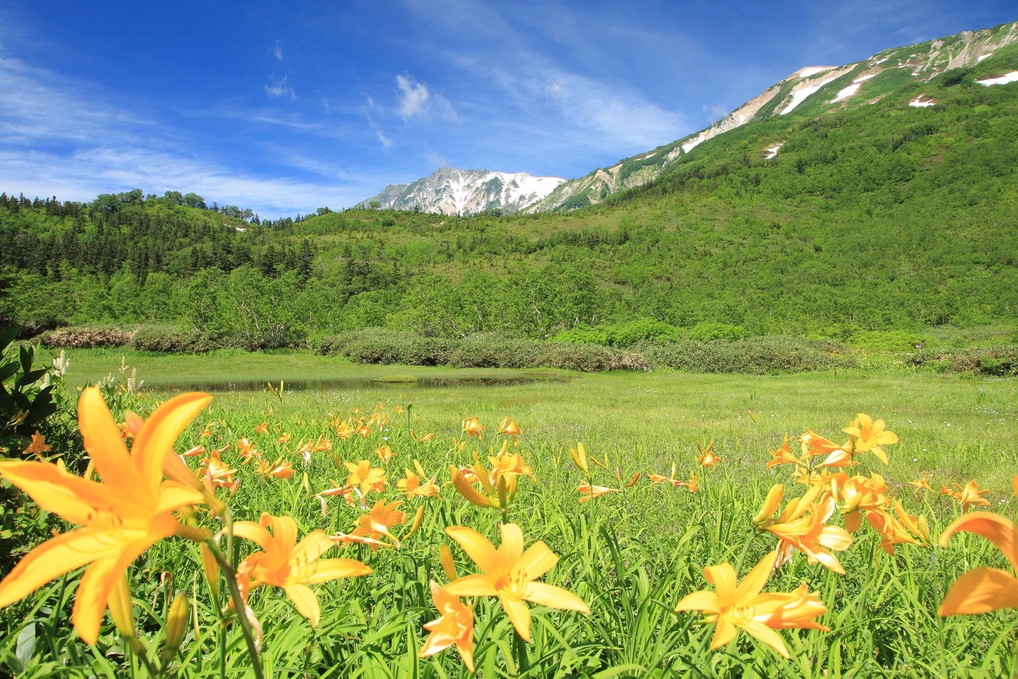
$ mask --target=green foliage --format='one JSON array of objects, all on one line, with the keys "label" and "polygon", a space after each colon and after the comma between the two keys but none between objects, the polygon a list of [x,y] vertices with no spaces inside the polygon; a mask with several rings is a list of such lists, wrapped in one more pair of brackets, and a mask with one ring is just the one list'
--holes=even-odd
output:
[{"label": "green foliage", "polygon": [[758,374],[781,373],[793,373],[851,367],[857,364],[846,347],[834,341],[800,339],[780,336],[765,336],[730,341],[711,341],[681,340],[670,343],[638,347],[652,366],[668,367],[689,372]]},{"label": "green foliage", "polygon": [[665,341],[677,338],[680,331],[670,324],[650,319],[643,319],[610,325],[600,325],[596,327],[579,326],[556,334],[549,339],[554,342],[573,344],[596,344],[620,348],[629,348],[642,341]]},{"label": "green foliage", "polygon": [[928,335],[922,332],[899,330],[861,330],[853,333],[848,341],[852,346],[869,351],[888,352],[894,352],[909,351],[929,341]]},{"label": "green foliage", "polygon": [[687,334],[688,339],[702,342],[719,341],[726,341],[730,342],[748,337],[749,333],[741,326],[724,323],[710,322],[702,322],[695,325]]},{"label": "green foliage", "polygon": [[982,349],[969,349],[960,351],[954,354],[951,363],[950,369],[955,372],[973,373],[994,376],[1018,376],[1018,345],[1011,345]]},{"label": "green foliage", "polygon": [[372,329],[361,331],[351,331],[324,338],[316,349],[317,353],[324,355],[343,355],[355,363],[376,364],[397,364],[431,366],[448,364],[455,342],[446,339],[424,337],[411,333],[390,331],[378,329]]},{"label": "green foliage", "polygon": [[54,384],[49,369],[35,367],[35,348],[30,345],[17,345],[12,342],[21,329],[14,325],[0,335],[0,453],[17,453],[28,446],[30,436],[39,429],[44,420],[56,412],[57,406],[53,392]]}]

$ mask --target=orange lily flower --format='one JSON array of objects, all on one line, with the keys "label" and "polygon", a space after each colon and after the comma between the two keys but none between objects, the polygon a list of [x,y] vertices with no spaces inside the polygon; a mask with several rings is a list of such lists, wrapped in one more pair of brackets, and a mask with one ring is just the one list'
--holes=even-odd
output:
[{"label": "orange lily flower", "polygon": [[70,474],[57,465],[35,461],[0,460],[0,475],[32,497],[42,508],[82,527],[49,539],[26,555],[0,584],[0,608],[16,602],[57,577],[90,563],[77,590],[71,622],[86,644],[96,643],[102,618],[113,589],[134,560],[160,539],[176,534],[201,540],[202,532],[179,523],[172,512],[203,501],[192,477],[187,483],[163,479],[167,459],[181,460],[171,450],[177,437],[212,400],[207,394],[189,393],[170,399],[150,415],[136,437],[129,453],[118,428],[97,387],[84,388],[79,399],[78,419],[86,450],[103,482],[99,483]]},{"label": "orange lily flower", "polygon": [[706,621],[716,623],[711,649],[717,649],[732,641],[740,628],[772,648],[786,659],[790,657],[783,640],[774,630],[782,628],[807,628],[828,631],[830,629],[812,620],[827,611],[823,603],[803,586],[790,593],[762,594],[762,589],[775,566],[776,554],[768,553],[739,584],[734,568],[728,562],[703,568],[707,581],[715,586],[715,591],[700,591],[687,595],[676,606],[675,611],[701,611],[706,614]]},{"label": "orange lily flower", "polygon": [[320,609],[316,594],[307,586],[341,578],[365,575],[372,572],[371,568],[356,560],[343,558],[320,559],[321,555],[334,546],[334,542],[320,529],[312,531],[297,543],[297,523],[291,517],[275,517],[263,512],[259,522],[239,521],[234,523],[234,535],[254,541],[263,550],[246,556],[238,566],[238,582],[245,600],[249,591],[259,586],[266,585],[282,588],[297,610],[315,626],[320,618]]},{"label": "orange lily flower", "polygon": [[700,448],[701,455],[697,456],[696,460],[700,465],[709,469],[713,469],[722,458],[715,453],[713,449],[714,444],[713,440],[704,447]]},{"label": "orange lily flower", "polygon": [[800,438],[802,445],[803,452],[810,457],[822,456],[829,456],[836,451],[845,452],[849,444],[838,445],[829,440],[818,435],[810,430],[807,430]]},{"label": "orange lily flower", "polygon": [[408,469],[406,470],[406,478],[396,481],[396,487],[403,492],[409,497],[435,497],[439,495],[440,489],[432,478],[422,483],[421,478],[427,476],[418,461],[414,460],[416,473]]},{"label": "orange lily flower", "polygon": [[949,495],[957,500],[962,506],[963,513],[967,512],[971,506],[990,506],[990,501],[981,496],[988,494],[989,490],[979,490],[975,481],[969,481],[963,489],[959,484],[954,484],[954,491],[944,486],[941,487],[941,494]]},{"label": "orange lily flower", "polygon": [[[978,567],[965,573],[953,583],[938,611],[938,615],[945,616],[983,613],[1000,609],[1018,607],[1018,580],[1010,573],[996,568]],[[940,536],[939,544],[946,548],[951,537],[958,531],[972,532],[989,540],[1007,557],[1013,571],[1018,571],[1018,528],[1009,520],[991,512],[973,512],[965,514],[951,523]]]},{"label": "orange lily flower", "polygon": [[234,490],[238,485],[239,481],[233,481],[233,476],[238,470],[231,468],[221,460],[219,450],[213,450],[202,462],[202,466],[198,471],[199,475],[204,479],[207,487],[211,489],[218,487]]},{"label": "orange lily flower", "polygon": [[917,480],[909,481],[908,484],[913,486],[916,490],[917,495],[920,490],[933,490],[928,481],[928,473],[925,473],[922,478]]},{"label": "orange lily flower", "polygon": [[680,482],[675,483],[675,487],[679,487],[684,486],[692,493],[698,492],[698,478],[694,472],[690,472],[690,482]]},{"label": "orange lily flower", "polygon": [[380,458],[383,463],[387,462],[393,458],[396,454],[389,445],[380,445],[376,450],[376,455]]},{"label": "orange lily flower", "polygon": [[871,452],[887,466],[888,459],[886,454],[880,446],[898,443],[899,437],[893,432],[885,430],[885,422],[881,419],[874,421],[867,414],[859,413],[854,421],[841,431],[850,435],[852,448],[855,453]]},{"label": "orange lily flower", "polygon": [[462,421],[462,431],[469,436],[477,437],[480,441],[482,437],[483,426],[477,417],[468,417]]},{"label": "orange lily flower", "polygon": [[246,463],[261,456],[256,448],[253,443],[246,438],[242,438],[236,442],[237,451],[244,463]]},{"label": "orange lily flower", "polygon": [[255,432],[261,434],[268,434],[268,424],[264,421],[253,429]]},{"label": "orange lily flower", "polygon": [[577,467],[586,474],[590,475],[585,448],[582,442],[577,444],[577,449],[570,449],[570,454]]},{"label": "orange lily flower", "polygon": [[497,549],[482,535],[469,527],[455,526],[446,528],[446,533],[462,547],[483,573],[459,577],[444,588],[450,594],[456,596],[497,596],[502,606],[519,636],[525,641],[530,641],[531,614],[524,601],[555,608],[578,611],[589,614],[589,608],[578,596],[562,588],[535,581],[556,564],[559,558],[540,540],[525,550],[522,531],[517,524],[500,524],[502,543]]},{"label": "orange lily flower", "polygon": [[42,453],[52,452],[52,447],[45,443],[45,437],[37,430],[31,437],[30,444],[21,452],[24,454],[35,454],[38,458],[42,459]]},{"label": "orange lily flower", "polygon": [[449,593],[432,580],[430,586],[434,602],[441,615],[438,619],[424,624],[425,629],[429,630],[430,634],[418,655],[422,658],[434,655],[454,644],[469,672],[474,673],[474,665],[472,652],[473,636],[473,610],[461,602],[459,598]]},{"label": "orange lily flower", "polygon": [[351,473],[346,482],[346,486],[351,487],[359,487],[360,492],[362,497],[367,495],[367,493],[372,492],[380,493],[384,490],[386,481],[384,470],[380,468],[373,468],[370,461],[366,460],[360,460],[357,464],[346,462],[343,463]]},{"label": "orange lily flower", "polygon": [[781,464],[791,464],[800,465],[803,463],[791,452],[790,445],[790,438],[786,432],[782,446],[777,449],[770,452],[771,460],[766,463],[766,468],[769,469]]},{"label": "orange lily flower", "polygon": [[585,482],[579,485],[578,490],[580,494],[579,502],[582,503],[587,502],[594,498],[599,497],[612,492],[621,492],[620,490],[606,487],[592,485]]},{"label": "orange lily flower", "polygon": [[434,439],[435,434],[433,432],[423,435],[418,435],[415,431],[411,429],[410,432],[411,438],[420,443],[426,442]]},{"label": "orange lily flower", "polygon": [[497,433],[509,436],[513,439],[514,443],[518,445],[518,438],[523,432],[520,426],[510,417],[505,417],[500,425]]},{"label": "orange lily flower", "polygon": [[270,476],[283,479],[292,478],[295,473],[289,461],[280,457],[275,462],[269,463],[265,460],[260,460],[257,462],[255,472],[259,475],[266,477]]},{"label": "orange lily flower", "polygon": [[841,574],[846,572],[831,551],[843,551],[851,545],[852,537],[845,529],[825,524],[836,510],[834,498],[829,496],[818,502],[823,487],[815,486],[808,490],[804,496],[789,501],[784,510],[775,517],[783,496],[783,487],[778,484],[771,488],[760,512],[753,520],[758,529],[771,532],[780,539],[777,550],[778,566],[790,560],[795,548],[806,554],[810,563],[819,562],[827,568]]},{"label": "orange lily flower", "polygon": [[396,509],[403,503],[399,501],[386,504],[384,500],[378,500],[369,513],[361,515],[358,519],[358,526],[350,535],[379,540],[378,544],[371,545],[373,551],[377,551],[378,546],[381,546],[380,538],[384,536],[393,540],[397,549],[400,543],[390,531],[392,527],[406,522],[405,513]]}]

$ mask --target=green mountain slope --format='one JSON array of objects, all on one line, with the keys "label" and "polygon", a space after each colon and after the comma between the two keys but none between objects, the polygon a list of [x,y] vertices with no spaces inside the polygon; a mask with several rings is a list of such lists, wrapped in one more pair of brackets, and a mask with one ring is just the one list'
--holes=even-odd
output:
[{"label": "green mountain slope", "polygon": [[623,160],[611,167],[599,169],[581,178],[563,183],[544,199],[527,207],[525,212],[566,211],[598,203],[608,196],[653,181],[671,166],[684,160],[688,154],[700,155],[699,146],[709,140],[749,123],[777,119],[795,119],[834,116],[856,108],[883,108],[893,103],[902,91],[922,91],[924,85],[943,73],[987,73],[989,77],[1005,68],[1018,43],[1018,26],[1018,22],[973,32],[967,32],[916,45],[886,50],[860,62],[839,66],[806,67],[789,76],[706,129],[643,154]]}]

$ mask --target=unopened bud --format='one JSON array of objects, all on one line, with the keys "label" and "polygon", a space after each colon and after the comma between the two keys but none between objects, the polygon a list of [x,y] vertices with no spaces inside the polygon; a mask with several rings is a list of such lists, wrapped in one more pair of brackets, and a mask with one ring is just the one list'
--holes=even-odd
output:
[{"label": "unopened bud", "polygon": [[203,542],[199,544],[199,549],[202,562],[202,566],[205,577],[213,596],[218,600],[219,594],[219,565],[212,550],[207,543]]},{"label": "unopened bud", "polygon": [[133,604],[126,574],[117,579],[117,583],[112,589],[109,596],[108,605],[111,617],[118,632],[125,639],[130,640],[135,637],[135,627],[133,615]]},{"label": "unopened bud", "polygon": [[165,626],[165,640],[161,655],[164,661],[168,661],[176,653],[180,646],[187,628],[189,613],[189,603],[185,592],[181,591],[176,596],[168,613]]}]

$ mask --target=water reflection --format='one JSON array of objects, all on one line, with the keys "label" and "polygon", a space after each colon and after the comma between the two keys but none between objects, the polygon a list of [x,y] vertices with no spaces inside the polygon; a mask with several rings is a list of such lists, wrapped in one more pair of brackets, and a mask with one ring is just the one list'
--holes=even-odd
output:
[{"label": "water reflection", "polygon": [[[330,378],[317,380],[284,380],[284,390],[290,391],[344,390],[353,389],[378,388],[395,390],[470,387],[512,386],[540,382],[565,382],[579,377],[553,374],[528,374],[508,376],[474,375],[470,376],[417,376],[415,380],[391,376]],[[176,392],[187,391],[214,391],[223,392],[262,391],[267,388],[267,380],[254,381],[235,381],[231,382],[197,381],[145,385],[151,390]],[[279,382],[274,380],[273,386],[278,386]]]}]

